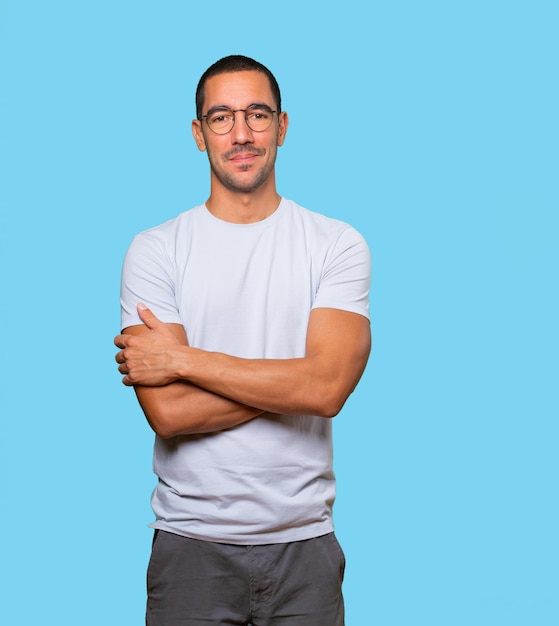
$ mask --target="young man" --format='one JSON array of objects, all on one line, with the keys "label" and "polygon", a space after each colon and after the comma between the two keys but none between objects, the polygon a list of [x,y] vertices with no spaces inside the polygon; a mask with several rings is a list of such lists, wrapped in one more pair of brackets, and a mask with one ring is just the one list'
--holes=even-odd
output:
[{"label": "young man", "polygon": [[114,339],[120,350],[115,357],[125,385],[134,386],[141,407],[155,433],[154,468],[159,480],[152,498],[156,529],[148,573],[147,625],[152,626],[227,624],[262,626],[341,626],[344,622],[341,588],[345,559],[333,533],[332,510],[335,495],[331,422],[362,376],[371,346],[368,306],[370,256],[363,238],[349,225],[304,209],[277,194],[274,169],[277,150],[284,142],[288,126],[276,80],[266,67],[248,57],[230,56],[212,65],[201,77],[196,94],[197,116],[191,126],[197,147],[208,154],[212,189],[207,202],[135,237],[124,261],[122,288],[122,334]]}]

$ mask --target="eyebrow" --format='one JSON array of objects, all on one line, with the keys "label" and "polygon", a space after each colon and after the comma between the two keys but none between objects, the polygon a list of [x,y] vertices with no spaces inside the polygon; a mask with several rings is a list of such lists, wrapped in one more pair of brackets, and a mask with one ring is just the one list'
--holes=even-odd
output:
[{"label": "eyebrow", "polygon": [[[268,109],[271,111],[275,110],[271,106],[265,103],[255,102],[257,103],[252,103],[246,107],[246,110],[257,108],[261,108]],[[228,110],[233,111],[232,107],[225,105],[217,105],[210,108],[206,115],[213,112]]]}]

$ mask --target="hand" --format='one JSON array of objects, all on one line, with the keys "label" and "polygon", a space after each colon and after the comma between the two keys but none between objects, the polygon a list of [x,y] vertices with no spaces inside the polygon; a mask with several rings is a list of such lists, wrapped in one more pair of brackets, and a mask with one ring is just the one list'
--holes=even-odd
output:
[{"label": "hand", "polygon": [[178,376],[174,367],[175,359],[180,358],[180,348],[184,347],[168,325],[162,322],[145,305],[141,304],[138,307],[138,313],[147,330],[138,334],[121,334],[115,337],[114,344],[121,349],[114,358],[119,365],[118,369],[120,373],[125,375],[122,381],[124,385],[162,386],[177,380]]}]

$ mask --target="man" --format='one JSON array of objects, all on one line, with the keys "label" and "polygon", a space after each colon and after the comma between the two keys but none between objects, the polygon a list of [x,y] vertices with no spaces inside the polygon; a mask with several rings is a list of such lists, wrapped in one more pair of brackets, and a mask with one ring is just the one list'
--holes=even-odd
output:
[{"label": "man", "polygon": [[371,346],[368,306],[370,256],[363,238],[349,225],[304,209],[277,194],[274,169],[277,149],[284,142],[288,126],[276,80],[267,68],[247,56],[229,56],[215,63],[201,76],[196,95],[197,117],[191,124],[197,148],[208,153],[211,189],[207,202],[135,237],[124,261],[122,288],[122,334],[114,339],[120,350],[116,356],[125,385],[133,385],[148,422],[155,432],[154,468],[159,480],[152,498],[156,529],[148,572],[147,624],[153,626],[224,624],[263,626],[338,626],[344,623],[341,588],[345,559],[333,533],[332,512],[335,490],[332,462],[331,418],[337,414],[363,374]]}]

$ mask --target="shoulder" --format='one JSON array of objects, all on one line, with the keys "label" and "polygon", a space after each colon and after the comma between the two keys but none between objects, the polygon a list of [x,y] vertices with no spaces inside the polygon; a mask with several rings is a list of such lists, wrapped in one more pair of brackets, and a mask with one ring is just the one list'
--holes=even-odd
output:
[{"label": "shoulder", "polygon": [[130,244],[127,252],[127,256],[133,255],[136,259],[139,256],[152,254],[164,256],[173,256],[178,241],[186,241],[188,234],[194,228],[193,224],[196,220],[199,213],[203,205],[188,210],[156,226],[149,228],[138,233],[134,236]]},{"label": "shoulder", "polygon": [[167,240],[176,237],[177,233],[186,228],[194,221],[204,208],[204,205],[200,205],[183,212],[176,216],[160,224],[142,231],[135,235],[134,240],[146,241]]},{"label": "shoulder", "polygon": [[360,232],[348,223],[338,219],[330,217],[322,213],[305,208],[290,200],[283,199],[286,204],[286,213],[291,219],[299,221],[303,227],[313,238],[324,239],[333,245],[341,241],[356,244],[367,248],[367,244],[364,238]]}]

